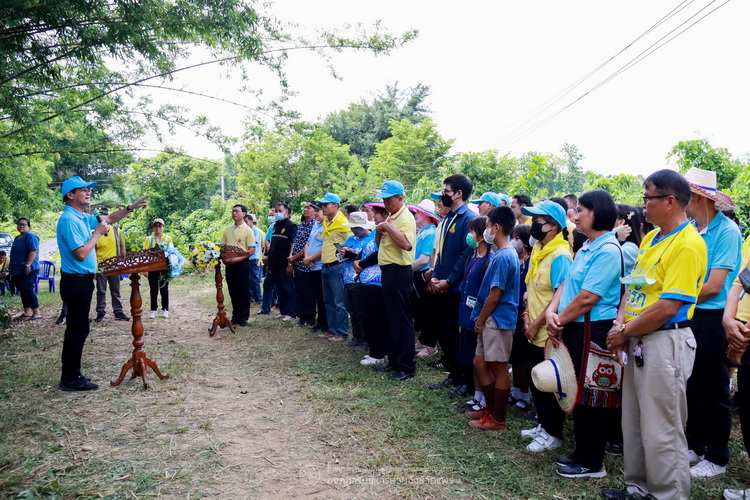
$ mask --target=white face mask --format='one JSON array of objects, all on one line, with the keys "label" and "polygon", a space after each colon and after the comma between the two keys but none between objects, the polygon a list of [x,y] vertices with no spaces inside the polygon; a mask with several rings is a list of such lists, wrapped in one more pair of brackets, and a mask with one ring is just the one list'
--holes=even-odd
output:
[{"label": "white face mask", "polygon": [[530,236],[529,239],[529,245],[533,248],[538,241],[537,239],[532,236]]},{"label": "white face mask", "polygon": [[491,232],[491,228],[486,228],[483,233],[483,238],[487,244],[492,245],[494,242],[494,236]]}]

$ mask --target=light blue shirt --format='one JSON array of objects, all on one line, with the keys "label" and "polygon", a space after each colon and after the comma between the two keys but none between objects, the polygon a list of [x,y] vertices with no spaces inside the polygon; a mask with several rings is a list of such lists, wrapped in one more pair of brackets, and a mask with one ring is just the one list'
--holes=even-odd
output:
[{"label": "light blue shirt", "polygon": [[704,240],[708,253],[708,265],[704,283],[708,281],[711,269],[727,269],[729,272],[719,293],[710,299],[695,306],[699,309],[712,310],[724,310],[729,290],[739,271],[741,260],[742,237],[737,225],[719,211],[714,218],[700,234]]},{"label": "light blue shirt", "polygon": [[639,252],[639,247],[634,243],[629,241],[625,241],[621,246],[623,253],[625,261],[625,277],[631,274],[634,268]]},{"label": "light blue shirt", "polygon": [[[611,320],[616,317],[620,301],[620,293],[621,287],[619,279],[621,275],[622,263],[621,249],[614,232],[610,231],[591,242],[587,240],[578,252],[565,280],[558,312],[562,312],[583,289],[600,297],[590,312],[592,321]],[[583,322],[586,317],[580,316],[574,322]]]},{"label": "light blue shirt", "polygon": [[[433,251],[436,231],[436,226],[433,224],[429,224],[421,229],[417,234],[416,239],[415,259],[419,259],[420,255],[426,255],[431,256]],[[429,269],[430,262],[429,261],[421,268],[416,271],[423,271]]]},{"label": "light blue shirt", "polygon": [[[308,255],[313,255],[322,250],[323,244],[322,233],[324,225],[316,220],[316,222],[311,231],[308,241]],[[314,266],[309,270],[314,271],[318,271],[322,270],[322,261],[320,257],[318,260],[314,261]]]},{"label": "light blue shirt", "polygon": [[73,274],[95,274],[97,270],[97,264],[96,253],[93,248],[83,261],[78,261],[73,254],[73,251],[85,245],[91,237],[91,230],[95,229],[98,223],[94,215],[82,213],[71,207],[66,205],[57,225],[57,240],[61,258],[61,268],[62,272]]},{"label": "light blue shirt", "polygon": [[263,234],[254,224],[251,228],[253,232],[256,244],[255,245],[255,251],[252,256],[250,256],[248,260],[257,260],[262,255],[261,242]]}]

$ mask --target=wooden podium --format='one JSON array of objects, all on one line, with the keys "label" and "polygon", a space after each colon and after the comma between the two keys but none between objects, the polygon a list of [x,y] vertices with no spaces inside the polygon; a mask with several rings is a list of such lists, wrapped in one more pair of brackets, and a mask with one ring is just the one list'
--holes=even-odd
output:
[{"label": "wooden podium", "polygon": [[[215,279],[217,307],[218,311],[209,330],[209,336],[213,337],[216,333],[218,329],[228,328],[233,333],[236,331],[226,314],[224,303],[223,282],[221,271],[221,262],[215,266]],[[227,258],[231,258],[243,256],[249,253],[238,246],[225,245],[221,247],[222,261]]]},{"label": "wooden podium", "polygon": [[100,265],[100,271],[106,276],[130,274],[131,284],[131,294],[130,299],[132,322],[133,350],[131,358],[124,364],[117,380],[110,382],[112,386],[118,386],[124,379],[128,371],[133,368],[132,379],[141,376],[145,390],[149,385],[146,373],[147,366],[151,368],[160,379],[168,379],[169,375],[161,373],[156,362],[147,356],[144,348],[142,314],[142,298],[140,292],[140,272],[159,271],[167,269],[165,252],[158,247],[136,252],[130,252],[122,256],[105,260]]}]

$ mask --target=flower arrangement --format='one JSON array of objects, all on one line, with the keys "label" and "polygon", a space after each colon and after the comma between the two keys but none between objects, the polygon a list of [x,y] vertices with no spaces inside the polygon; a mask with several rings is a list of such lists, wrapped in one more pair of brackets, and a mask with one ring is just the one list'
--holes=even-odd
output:
[{"label": "flower arrangement", "polygon": [[193,247],[190,256],[191,261],[194,266],[202,268],[209,267],[214,267],[220,262],[221,252],[221,247],[216,243],[209,241],[201,241]]},{"label": "flower arrangement", "polygon": [[164,247],[164,249],[167,261],[167,269],[164,277],[166,281],[168,281],[178,276],[182,273],[182,269],[186,261],[179,251],[170,243]]}]

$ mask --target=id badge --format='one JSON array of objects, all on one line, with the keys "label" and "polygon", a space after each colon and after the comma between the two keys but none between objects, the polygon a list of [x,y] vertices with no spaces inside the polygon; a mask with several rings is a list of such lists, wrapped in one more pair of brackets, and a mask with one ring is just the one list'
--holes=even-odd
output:
[{"label": "id badge", "polygon": [[468,296],[467,295],[466,302],[466,306],[473,309],[475,305],[477,300],[476,297]]}]

